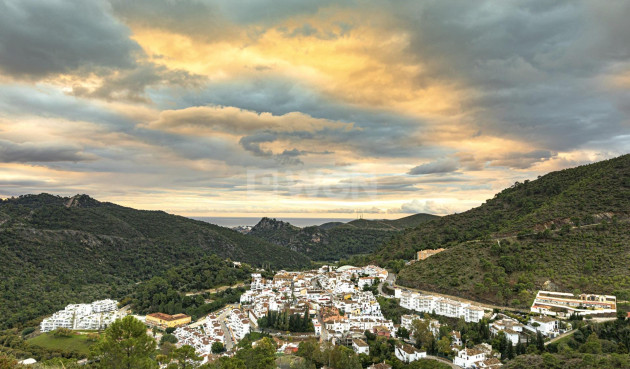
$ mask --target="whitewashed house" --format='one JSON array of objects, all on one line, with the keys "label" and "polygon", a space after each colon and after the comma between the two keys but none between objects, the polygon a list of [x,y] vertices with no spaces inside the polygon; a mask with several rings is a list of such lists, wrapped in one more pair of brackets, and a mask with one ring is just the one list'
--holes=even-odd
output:
[{"label": "whitewashed house", "polygon": [[400,360],[406,363],[409,363],[426,357],[426,352],[423,352],[410,345],[402,343],[396,346],[395,351],[395,356]]},{"label": "whitewashed house", "polygon": [[364,354],[369,355],[369,346],[366,342],[361,339],[353,339],[352,342],[352,347],[356,354]]}]

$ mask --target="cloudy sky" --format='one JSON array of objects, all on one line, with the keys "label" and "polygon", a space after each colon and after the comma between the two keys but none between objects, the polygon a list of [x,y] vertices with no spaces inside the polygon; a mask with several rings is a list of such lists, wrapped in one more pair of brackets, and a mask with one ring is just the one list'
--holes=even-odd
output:
[{"label": "cloudy sky", "polygon": [[96,198],[145,209],[158,209],[189,216],[298,216],[350,217],[360,211],[367,217],[397,217],[416,212],[444,214],[470,209],[511,184],[552,171],[613,157],[630,152],[630,1],[488,1],[400,0],[394,1],[264,0],[0,0],[0,197],[45,192],[63,195],[86,193]]}]

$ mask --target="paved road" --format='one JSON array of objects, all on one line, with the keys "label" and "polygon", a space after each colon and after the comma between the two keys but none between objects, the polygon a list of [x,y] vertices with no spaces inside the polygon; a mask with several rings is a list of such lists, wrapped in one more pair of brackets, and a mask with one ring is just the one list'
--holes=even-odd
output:
[{"label": "paved road", "polygon": [[386,294],[385,294],[383,290],[382,289],[383,284],[386,283],[390,286],[389,287],[393,289],[393,285],[395,282],[396,276],[395,274],[390,272],[388,275],[387,279],[382,283],[379,284],[378,288],[378,292],[380,295],[387,296],[391,296]]},{"label": "paved road", "polygon": [[452,368],[455,369],[462,369],[460,366],[453,364],[454,363],[446,359],[440,357],[429,355],[428,356],[427,354],[426,359],[435,360],[448,365]]},{"label": "paved road", "polygon": [[227,351],[231,351],[235,345],[235,344],[232,339],[232,335],[231,332],[227,326],[225,322],[225,319],[230,312],[231,308],[226,308],[225,311],[218,316],[218,319],[221,325],[225,338],[225,347]]},{"label": "paved road", "polygon": [[544,345],[546,346],[561,339],[571,335],[574,333],[575,333],[576,329],[574,329],[572,330],[564,333],[550,340],[545,342]]}]

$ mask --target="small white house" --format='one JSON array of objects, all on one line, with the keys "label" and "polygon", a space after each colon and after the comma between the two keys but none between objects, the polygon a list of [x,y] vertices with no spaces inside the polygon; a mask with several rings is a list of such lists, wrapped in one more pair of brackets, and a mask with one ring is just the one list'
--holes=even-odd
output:
[{"label": "small white house", "polygon": [[548,316],[539,316],[537,317],[535,316],[530,318],[529,325],[542,334],[546,336],[554,336],[558,334],[558,320]]},{"label": "small white house", "polygon": [[356,354],[364,354],[369,355],[369,346],[366,342],[361,339],[353,339],[352,342],[352,347]]},{"label": "small white house", "polygon": [[378,279],[379,278],[373,277],[360,277],[358,281],[358,286],[361,290],[362,289],[366,286],[371,286],[375,284]]},{"label": "small white house", "polygon": [[322,329],[321,325],[317,319],[313,317],[312,322],[314,329],[314,331],[316,336],[320,336],[321,334]]},{"label": "small white house", "polygon": [[396,345],[395,356],[400,360],[404,362],[409,363],[426,357],[426,352],[419,351],[419,350],[412,346],[407,344]]},{"label": "small white house", "polygon": [[472,348],[474,349],[464,349],[458,352],[458,355],[454,359],[453,363],[463,368],[471,368],[477,366],[476,363],[481,362],[486,360],[486,355],[482,351]]}]

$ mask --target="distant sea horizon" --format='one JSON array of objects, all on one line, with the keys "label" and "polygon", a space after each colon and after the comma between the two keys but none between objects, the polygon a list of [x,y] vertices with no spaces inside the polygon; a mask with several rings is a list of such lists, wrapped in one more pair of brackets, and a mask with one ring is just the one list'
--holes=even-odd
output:
[{"label": "distant sea horizon", "polygon": [[[255,226],[261,219],[261,217],[192,217],[190,218],[202,221],[225,227],[248,226]],[[348,222],[353,220],[356,218],[339,219],[341,218],[303,218],[281,217],[270,217],[279,220],[291,223],[293,225],[300,227],[319,225],[330,222]]]}]

